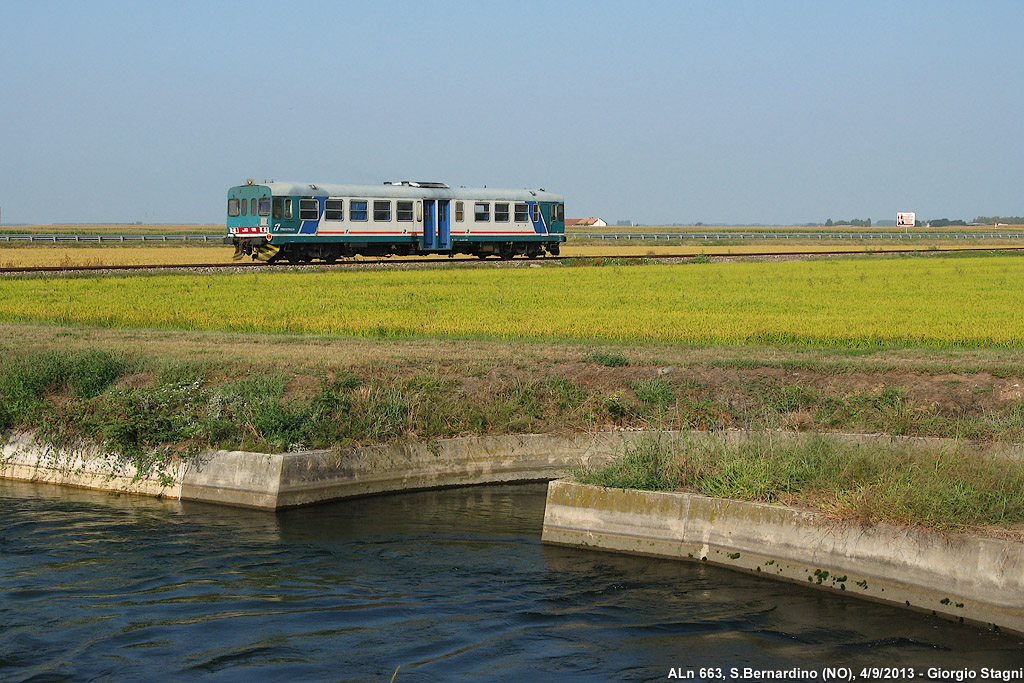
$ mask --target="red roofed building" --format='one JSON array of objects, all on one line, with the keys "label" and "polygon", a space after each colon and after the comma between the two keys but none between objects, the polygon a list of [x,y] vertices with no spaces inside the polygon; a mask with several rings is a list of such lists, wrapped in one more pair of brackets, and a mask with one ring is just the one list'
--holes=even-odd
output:
[{"label": "red roofed building", "polygon": [[601,218],[591,217],[592,218],[572,219],[565,219],[565,227],[605,227],[609,224]]}]

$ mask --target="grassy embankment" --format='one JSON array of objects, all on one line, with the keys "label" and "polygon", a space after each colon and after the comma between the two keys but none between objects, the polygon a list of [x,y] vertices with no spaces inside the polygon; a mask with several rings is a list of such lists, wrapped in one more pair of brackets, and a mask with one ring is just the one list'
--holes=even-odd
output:
[{"label": "grassy embankment", "polygon": [[840,519],[995,533],[1011,531],[1016,538],[1024,538],[1024,461],[961,448],[938,448],[907,444],[902,446],[856,445],[820,437],[801,444],[780,444],[764,438],[735,446],[694,442],[645,439],[628,448],[620,459],[602,468],[580,469],[573,474],[578,481],[602,486],[661,491],[690,490],[710,496],[797,506],[826,512]]},{"label": "grassy embankment", "polygon": [[[611,268],[566,268],[338,273],[260,273],[256,275],[5,279],[0,284],[0,353],[0,422],[5,429],[34,425],[53,441],[85,437],[145,464],[210,446],[275,450],[479,434],[599,429],[705,429],[726,428],[862,431],[1020,441],[1024,436],[1022,324],[1014,312],[1020,310],[1018,258],[968,258]],[[894,507],[889,499],[876,495],[879,511]],[[834,507],[838,514],[869,516]],[[950,516],[939,524],[963,525]],[[292,293],[268,299],[266,292]]]}]

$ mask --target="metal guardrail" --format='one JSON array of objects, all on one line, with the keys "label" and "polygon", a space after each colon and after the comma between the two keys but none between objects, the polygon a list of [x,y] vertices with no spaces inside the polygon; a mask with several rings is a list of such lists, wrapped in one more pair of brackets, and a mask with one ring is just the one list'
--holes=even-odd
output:
[{"label": "metal guardrail", "polygon": [[778,233],[727,232],[715,233],[582,233],[572,232],[566,233],[567,237],[578,237],[592,239],[647,239],[664,240],[675,239],[708,240],[736,239],[747,240],[792,239],[888,239],[897,240],[920,239],[1024,239],[1024,233],[970,233],[966,232],[956,233],[945,232],[921,233],[905,233],[901,232],[883,233],[820,232]]},{"label": "metal guardrail", "polygon": [[211,235],[199,234],[162,235],[129,235],[95,234],[30,234],[0,233],[0,242],[26,241],[31,242],[50,242],[54,243],[63,242],[116,242],[139,241],[165,242],[180,241],[219,242],[224,239],[224,234]]},{"label": "metal guardrail", "polygon": [[[808,239],[858,239],[862,240],[877,239],[901,240],[914,239],[952,239],[956,240],[985,239],[1024,239],[1024,233],[950,233],[946,232],[930,233],[851,233],[847,232],[789,233],[716,232],[700,233],[584,233],[570,232],[565,236],[592,239],[614,239],[663,240],[679,239],[698,240],[724,240],[728,239],[751,240]],[[0,242],[83,242],[112,243],[136,241],[149,242],[173,242],[178,241],[221,242],[225,235],[189,234],[167,235],[63,234],[32,234],[0,233]]]}]

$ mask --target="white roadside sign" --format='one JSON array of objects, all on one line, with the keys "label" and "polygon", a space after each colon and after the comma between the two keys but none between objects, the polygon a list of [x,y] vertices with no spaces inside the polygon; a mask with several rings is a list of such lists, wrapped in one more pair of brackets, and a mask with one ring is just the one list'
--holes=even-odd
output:
[{"label": "white roadside sign", "polygon": [[897,212],[897,227],[914,227],[916,224],[916,214],[913,212]]}]

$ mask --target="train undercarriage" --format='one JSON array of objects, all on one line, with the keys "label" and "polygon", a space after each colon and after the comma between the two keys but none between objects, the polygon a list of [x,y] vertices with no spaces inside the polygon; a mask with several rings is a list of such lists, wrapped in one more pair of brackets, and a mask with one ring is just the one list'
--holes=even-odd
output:
[{"label": "train undercarriage", "polygon": [[406,256],[434,256],[464,254],[484,259],[492,255],[506,261],[520,255],[533,259],[547,254],[559,256],[560,241],[454,242],[451,250],[440,251],[419,249],[416,243],[360,243],[356,242],[302,243],[291,242],[281,245],[274,244],[261,237],[227,237],[224,242],[235,245],[234,260],[242,260],[246,255],[259,262],[300,264],[320,261],[330,264],[342,259],[358,256],[375,257]]}]

